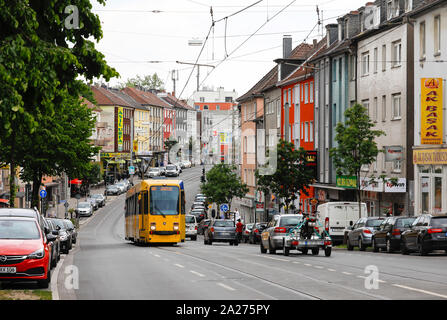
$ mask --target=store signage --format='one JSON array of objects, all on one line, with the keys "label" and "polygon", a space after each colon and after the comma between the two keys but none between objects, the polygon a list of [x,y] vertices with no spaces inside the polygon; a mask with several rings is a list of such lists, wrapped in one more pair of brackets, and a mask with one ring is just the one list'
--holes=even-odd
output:
[{"label": "store signage", "polygon": [[306,155],[307,167],[308,167],[312,168],[313,172],[313,176],[317,181],[318,177],[317,164],[318,160],[317,151],[313,150],[311,151],[306,151]]},{"label": "store signage", "polygon": [[117,137],[118,151],[122,151],[123,149],[124,135],[123,130],[123,126],[124,116],[123,109],[122,107],[118,107],[117,120]]},{"label": "store signage", "polygon": [[402,161],[403,159],[403,147],[401,146],[384,146],[385,160],[385,162],[387,162]]},{"label": "store signage", "polygon": [[421,78],[421,144],[442,144],[443,136],[443,107],[442,84],[442,78]]},{"label": "store signage", "polygon": [[383,180],[379,179],[373,179],[366,177],[361,177],[360,180],[361,186],[361,190],[366,191],[383,192]]},{"label": "store signage", "polygon": [[436,165],[437,164],[441,165],[443,164],[447,164],[447,149],[417,149],[413,150],[413,164],[417,164],[426,165],[432,164]]},{"label": "store signage", "polygon": [[338,176],[337,174],[336,179],[336,186],[339,187],[350,189],[356,189],[357,187],[357,180],[356,176]]},{"label": "store signage", "polygon": [[405,193],[406,191],[406,179],[404,178],[398,178],[398,180],[396,184],[394,186],[391,182],[387,181],[385,183],[385,192],[388,193]]}]

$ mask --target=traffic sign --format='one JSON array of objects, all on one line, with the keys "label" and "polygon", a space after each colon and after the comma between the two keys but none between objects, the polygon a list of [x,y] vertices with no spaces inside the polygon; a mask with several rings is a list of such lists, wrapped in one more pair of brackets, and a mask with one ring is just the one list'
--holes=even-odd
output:
[{"label": "traffic sign", "polygon": [[39,194],[41,198],[45,198],[47,195],[47,194],[46,190],[41,190]]},{"label": "traffic sign", "polygon": [[130,175],[136,174],[135,173],[135,167],[133,166],[129,166],[128,169]]},{"label": "traffic sign", "polygon": [[226,212],[230,209],[229,208],[228,204],[221,204],[220,206],[220,210],[224,212]]}]

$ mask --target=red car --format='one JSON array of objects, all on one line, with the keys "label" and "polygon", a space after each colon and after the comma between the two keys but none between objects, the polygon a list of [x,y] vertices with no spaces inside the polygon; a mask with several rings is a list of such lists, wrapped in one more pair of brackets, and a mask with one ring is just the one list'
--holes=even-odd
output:
[{"label": "red car", "polygon": [[23,217],[0,217],[0,281],[7,282],[37,281],[40,288],[48,288],[51,280],[50,263],[51,260],[49,246],[47,241],[36,219]]}]

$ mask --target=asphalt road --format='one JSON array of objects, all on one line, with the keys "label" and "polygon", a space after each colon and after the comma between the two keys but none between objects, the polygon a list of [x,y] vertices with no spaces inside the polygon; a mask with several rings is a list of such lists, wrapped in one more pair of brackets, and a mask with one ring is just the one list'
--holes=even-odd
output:
[{"label": "asphalt road", "polygon": [[[57,273],[57,298],[65,299],[100,300],[104,299],[207,300],[289,300],[340,299],[345,300],[368,299],[390,299],[447,299],[447,254],[435,254],[425,257],[414,255],[404,256],[399,253],[394,254],[338,250],[333,250],[331,257],[325,257],[321,251],[319,256],[303,255],[293,251],[286,258],[279,249],[275,255],[260,253],[259,246],[242,243],[238,246],[221,243],[205,246],[200,235],[196,241],[189,241],[173,246],[137,246],[124,240],[124,195],[121,195],[82,226],[75,249],[65,257]],[[184,179],[189,209],[200,184],[201,167],[184,170],[180,178]],[[78,274],[78,288],[74,280]]]}]

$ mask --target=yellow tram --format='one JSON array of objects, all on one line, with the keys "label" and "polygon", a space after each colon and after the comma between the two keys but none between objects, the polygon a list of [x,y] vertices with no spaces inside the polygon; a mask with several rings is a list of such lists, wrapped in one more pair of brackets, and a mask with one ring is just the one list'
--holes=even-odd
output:
[{"label": "yellow tram", "polygon": [[173,244],[185,241],[185,194],[183,181],[179,180],[156,179],[142,181],[127,191],[125,207],[125,239],[138,243],[168,243]]}]

